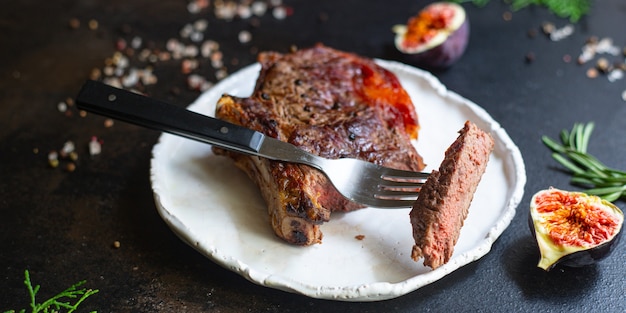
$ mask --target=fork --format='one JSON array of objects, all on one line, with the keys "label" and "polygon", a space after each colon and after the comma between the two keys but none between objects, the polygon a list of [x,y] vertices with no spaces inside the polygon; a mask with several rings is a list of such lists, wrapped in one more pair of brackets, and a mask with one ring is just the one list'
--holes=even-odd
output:
[{"label": "fork", "polygon": [[82,87],[76,99],[77,108],[133,124],[165,132],[217,146],[229,150],[274,160],[308,165],[323,172],[340,194],[352,201],[369,207],[386,208],[410,208],[418,195],[420,189],[429,174],[388,168],[373,163],[351,158],[327,159],[307,152],[289,143],[281,141],[250,129],[198,113],[126,90],[113,87],[103,83],[89,80]]}]

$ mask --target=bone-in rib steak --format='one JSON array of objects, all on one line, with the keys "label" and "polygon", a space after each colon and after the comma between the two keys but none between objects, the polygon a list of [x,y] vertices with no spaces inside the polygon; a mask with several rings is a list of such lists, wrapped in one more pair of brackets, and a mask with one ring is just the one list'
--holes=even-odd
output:
[{"label": "bone-in rib steak", "polygon": [[[267,52],[259,54],[259,62],[262,67],[252,95],[246,99],[225,95],[218,101],[216,112],[218,118],[253,129],[280,140],[289,142],[311,153],[327,158],[357,158],[394,168],[419,171],[425,168],[422,159],[410,142],[417,137],[419,126],[413,103],[394,74],[377,65],[373,60],[320,45],[314,47],[285,54]],[[278,237],[296,245],[308,245],[321,242],[322,236],[319,225],[329,220],[331,211],[350,211],[360,207],[341,196],[322,173],[308,166],[267,160],[213,148],[217,153],[229,156],[258,186],[267,205],[272,228]]]}]

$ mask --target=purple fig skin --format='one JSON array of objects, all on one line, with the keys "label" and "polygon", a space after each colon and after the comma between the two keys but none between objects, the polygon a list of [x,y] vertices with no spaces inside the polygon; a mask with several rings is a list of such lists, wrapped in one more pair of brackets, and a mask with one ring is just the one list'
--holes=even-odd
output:
[{"label": "purple fig skin", "polygon": [[414,54],[405,54],[407,57],[407,61],[423,67],[438,69],[444,69],[448,68],[459,60],[464,53],[468,44],[470,31],[469,19],[466,17],[462,25],[445,40],[442,44],[420,53]]}]

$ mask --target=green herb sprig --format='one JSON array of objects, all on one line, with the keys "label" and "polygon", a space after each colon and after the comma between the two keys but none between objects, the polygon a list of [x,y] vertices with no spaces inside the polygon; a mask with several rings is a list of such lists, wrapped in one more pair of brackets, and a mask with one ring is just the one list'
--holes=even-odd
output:
[{"label": "green herb sprig", "polygon": [[584,186],[591,189],[584,190],[586,193],[596,195],[608,201],[614,201],[622,197],[626,197],[626,172],[610,168],[605,165],[596,158],[587,152],[590,136],[594,128],[594,123],[591,122],[586,124],[579,123],[575,123],[571,131],[566,130],[562,130],[560,134],[561,144],[545,135],[542,138],[543,143],[553,151],[552,157],[559,163],[567,169],[572,172],[572,176],[571,183],[577,185]]},{"label": "green herb sprig", "polygon": [[[26,285],[30,299],[30,308],[32,313],[37,313],[41,312],[46,313],[60,313],[66,310],[65,312],[70,313],[76,311],[81,303],[90,296],[98,292],[98,290],[88,289],[85,288],[77,289],[87,281],[81,281],[73,285],[42,303],[37,303],[36,296],[40,288],[40,284],[33,287],[28,270],[26,270],[24,284]],[[17,312],[22,313],[27,313],[26,308],[18,311],[13,310],[5,311],[5,313],[13,313]],[[77,299],[74,305],[67,299]]]},{"label": "green herb sprig", "polygon": [[[571,22],[577,22],[580,18],[588,13],[591,8],[592,0],[502,0],[506,3],[509,3],[514,11],[520,10],[532,5],[542,6],[547,8],[556,15],[563,18],[569,18]],[[452,0],[458,3],[471,2],[477,6],[484,6],[491,0]]]}]

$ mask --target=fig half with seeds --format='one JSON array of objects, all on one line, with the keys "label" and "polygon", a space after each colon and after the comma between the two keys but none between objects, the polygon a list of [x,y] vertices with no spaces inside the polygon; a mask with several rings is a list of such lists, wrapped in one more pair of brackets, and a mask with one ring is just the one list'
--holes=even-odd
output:
[{"label": "fig half with seeds", "polygon": [[464,54],[469,38],[469,21],[463,7],[455,3],[447,2],[434,2],[421,10],[417,15],[410,18],[406,25],[397,25],[393,27],[396,48],[406,56],[409,62],[421,66],[435,68],[446,68],[452,65]]},{"label": "fig half with seeds", "polygon": [[551,188],[536,193],[531,200],[529,222],[538,244],[541,256],[538,266],[547,271],[558,265],[573,267],[578,267],[592,264],[608,256],[618,240],[624,218],[623,212],[615,205],[599,197],[579,192],[572,192]]}]

